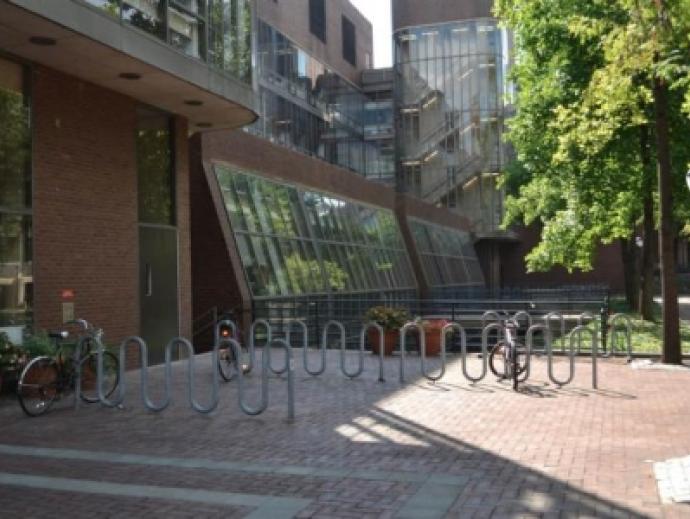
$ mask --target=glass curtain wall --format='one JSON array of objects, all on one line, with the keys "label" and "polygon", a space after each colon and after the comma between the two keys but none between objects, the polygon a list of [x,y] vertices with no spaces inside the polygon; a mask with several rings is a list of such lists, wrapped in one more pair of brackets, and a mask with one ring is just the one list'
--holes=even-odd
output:
[{"label": "glass curtain wall", "polygon": [[504,115],[507,109],[504,103],[506,33],[499,28],[494,20],[473,20],[405,29],[395,33],[396,68],[396,113],[399,123],[398,140],[399,182],[404,190],[435,204],[455,209],[475,222],[480,232],[498,229],[502,210],[502,195],[496,188],[496,179],[506,159],[502,137]]},{"label": "glass curtain wall", "polygon": [[31,322],[33,302],[32,245],[32,211],[31,152],[30,118],[27,98],[24,93],[24,71],[22,67],[0,58],[0,281],[0,326],[24,325]]},{"label": "glass curtain wall", "polygon": [[468,232],[436,225],[416,219],[408,218],[415,245],[421,257],[425,276],[427,281],[432,288],[445,288],[465,286],[484,286],[484,279],[475,250]]},{"label": "glass curtain wall", "polygon": [[377,175],[381,153],[377,142],[368,142],[365,138],[365,109],[368,99],[360,90],[305,52],[277,30],[259,20],[256,47],[259,88],[258,98],[260,118],[248,131],[276,143],[324,160],[368,177]]},{"label": "glass curtain wall", "polygon": [[355,203],[326,194],[276,183],[228,166],[214,165],[214,171],[218,181],[249,285],[255,299],[312,295],[371,293],[415,288],[415,280],[396,220],[391,211]]},{"label": "glass curtain wall", "polygon": [[82,0],[125,22],[162,40],[181,52],[192,57],[206,61],[216,69],[229,73],[247,83],[251,83],[251,33],[252,29],[251,0]]}]

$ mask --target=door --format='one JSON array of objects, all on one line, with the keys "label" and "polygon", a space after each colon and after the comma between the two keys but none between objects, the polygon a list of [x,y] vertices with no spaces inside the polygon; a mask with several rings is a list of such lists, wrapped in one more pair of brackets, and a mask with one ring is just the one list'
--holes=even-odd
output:
[{"label": "door", "polygon": [[141,224],[139,228],[140,274],[140,289],[141,335],[148,347],[149,364],[163,363],[165,357],[165,347],[169,341],[179,335],[178,314],[178,242],[177,229],[170,227]]}]

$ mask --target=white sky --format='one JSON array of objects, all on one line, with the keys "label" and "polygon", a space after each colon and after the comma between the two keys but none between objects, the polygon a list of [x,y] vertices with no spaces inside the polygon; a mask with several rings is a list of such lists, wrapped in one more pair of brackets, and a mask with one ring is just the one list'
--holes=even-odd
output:
[{"label": "white sky", "polygon": [[392,67],[392,31],[391,0],[350,0],[353,5],[373,24],[374,48],[374,66],[378,68]]}]

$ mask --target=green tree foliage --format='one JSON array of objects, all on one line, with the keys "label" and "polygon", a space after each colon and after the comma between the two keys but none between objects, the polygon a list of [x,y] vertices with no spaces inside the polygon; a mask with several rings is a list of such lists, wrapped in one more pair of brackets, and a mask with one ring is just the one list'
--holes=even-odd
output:
[{"label": "green tree foliage", "polygon": [[674,114],[672,131],[675,177],[677,183],[676,214],[679,221],[687,218],[688,195],[681,185],[688,162],[690,122],[687,117],[680,117],[684,88],[687,92],[689,52],[688,0],[669,0],[673,31],[666,35],[658,34],[655,3],[630,0],[497,0],[497,14],[516,34],[516,65],[512,74],[518,88],[517,114],[509,123],[509,138],[517,151],[517,161],[508,168],[504,180],[508,188],[505,224],[540,222],[543,226],[541,241],[526,258],[529,271],[540,271],[559,264],[569,269],[591,270],[598,244],[631,237],[641,213],[643,169],[639,133],[642,127],[649,126],[652,115],[652,78],[661,72],[673,86],[670,102]]}]

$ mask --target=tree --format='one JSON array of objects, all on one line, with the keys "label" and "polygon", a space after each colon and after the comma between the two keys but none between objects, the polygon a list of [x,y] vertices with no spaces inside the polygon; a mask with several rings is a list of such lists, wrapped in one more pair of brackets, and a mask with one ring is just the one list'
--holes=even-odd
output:
[{"label": "tree", "polygon": [[[680,352],[679,343],[673,338],[679,322],[671,307],[677,305],[672,278],[675,273],[669,246],[673,238],[670,191],[664,187],[682,178],[689,159],[686,138],[690,126],[687,118],[679,118],[681,97],[674,90],[689,86],[688,0],[655,0],[658,5],[640,0],[498,0],[498,13],[517,34],[517,64],[514,75],[520,89],[516,119],[510,123],[509,137],[517,149],[518,163],[508,170],[507,183],[514,188],[514,196],[508,198],[506,223],[540,221],[544,224],[541,242],[527,257],[528,267],[536,271],[560,264],[570,268],[590,269],[596,245],[618,238],[631,241],[640,217],[645,216],[645,276],[643,287],[645,307],[651,296],[650,267],[653,261],[650,218],[653,214],[649,166],[656,160],[660,171],[661,250],[664,263],[663,284],[667,287],[665,305],[672,309],[665,313],[667,336],[664,361],[676,362],[670,351]],[[687,214],[687,194],[674,205],[677,222]],[[660,17],[658,7],[666,8]]]}]

